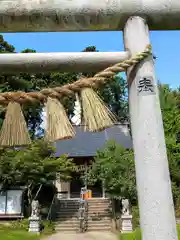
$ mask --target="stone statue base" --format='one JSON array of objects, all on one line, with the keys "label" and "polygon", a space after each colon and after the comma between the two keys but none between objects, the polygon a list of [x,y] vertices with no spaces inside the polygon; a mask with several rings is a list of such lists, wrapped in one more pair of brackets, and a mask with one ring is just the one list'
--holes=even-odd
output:
[{"label": "stone statue base", "polygon": [[33,216],[29,217],[29,232],[38,233],[39,235],[40,231],[40,217],[36,216]]},{"label": "stone statue base", "polygon": [[124,233],[128,233],[133,232],[132,223],[132,215],[123,215],[121,216],[122,222],[122,228],[121,232]]}]

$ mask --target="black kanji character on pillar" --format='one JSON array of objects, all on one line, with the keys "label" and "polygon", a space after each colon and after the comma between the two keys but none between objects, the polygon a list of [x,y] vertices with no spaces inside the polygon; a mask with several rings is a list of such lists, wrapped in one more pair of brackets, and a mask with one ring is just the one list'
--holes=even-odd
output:
[{"label": "black kanji character on pillar", "polygon": [[154,92],[154,88],[152,83],[152,79],[151,79],[144,77],[143,79],[139,80],[138,87],[138,91],[139,93],[144,92],[149,92],[153,93]]}]

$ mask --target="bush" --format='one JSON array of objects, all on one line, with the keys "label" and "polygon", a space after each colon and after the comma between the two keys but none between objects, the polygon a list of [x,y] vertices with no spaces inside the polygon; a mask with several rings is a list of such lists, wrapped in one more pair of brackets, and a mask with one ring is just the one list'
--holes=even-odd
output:
[{"label": "bush", "polygon": [[132,208],[133,222],[133,227],[134,229],[138,227],[139,227],[139,217],[140,219],[139,214],[139,210],[138,206],[133,206]]}]

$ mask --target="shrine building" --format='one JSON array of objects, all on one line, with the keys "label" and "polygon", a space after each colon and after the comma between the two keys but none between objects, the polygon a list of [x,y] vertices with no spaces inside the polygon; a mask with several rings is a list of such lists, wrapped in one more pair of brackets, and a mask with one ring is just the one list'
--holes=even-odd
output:
[{"label": "shrine building", "polygon": [[[83,125],[74,126],[76,133],[75,137],[71,139],[60,140],[55,143],[56,151],[55,156],[59,157],[64,154],[68,154],[69,158],[73,158],[74,161],[81,169],[84,165],[84,173],[88,166],[92,162],[97,151],[98,150],[103,148],[108,140],[114,140],[126,149],[132,148],[132,139],[130,133],[128,124],[117,123],[112,127],[100,132],[83,132]],[[72,180],[68,182],[58,181],[58,179],[55,183],[58,193],[64,195],[64,198],[70,199],[71,198],[79,198],[80,194],[81,188],[84,187],[82,182],[80,179],[80,174],[83,174],[83,170],[77,173],[73,173]],[[105,198],[105,192],[102,186],[102,183],[98,182],[93,186],[84,186],[93,191],[92,192],[92,198]]]}]

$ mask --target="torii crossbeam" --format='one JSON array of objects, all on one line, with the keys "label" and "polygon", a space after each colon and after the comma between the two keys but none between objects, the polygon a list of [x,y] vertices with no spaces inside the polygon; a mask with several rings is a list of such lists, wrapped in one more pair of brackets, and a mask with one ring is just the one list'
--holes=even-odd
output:
[{"label": "torii crossbeam", "polygon": [[123,30],[125,23],[130,16],[140,16],[147,19],[150,30],[175,30],[180,29],[180,0],[107,0],[41,0],[0,0],[0,32],[29,32],[66,31],[83,31],[106,30]]}]

